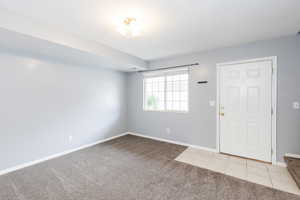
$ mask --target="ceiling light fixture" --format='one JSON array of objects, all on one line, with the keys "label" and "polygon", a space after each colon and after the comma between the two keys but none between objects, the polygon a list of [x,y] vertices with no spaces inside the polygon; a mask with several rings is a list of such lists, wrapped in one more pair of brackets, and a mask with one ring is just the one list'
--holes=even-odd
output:
[{"label": "ceiling light fixture", "polygon": [[123,36],[128,37],[136,37],[140,35],[141,33],[141,28],[136,19],[135,18],[127,17],[123,22],[118,28],[118,30]]}]

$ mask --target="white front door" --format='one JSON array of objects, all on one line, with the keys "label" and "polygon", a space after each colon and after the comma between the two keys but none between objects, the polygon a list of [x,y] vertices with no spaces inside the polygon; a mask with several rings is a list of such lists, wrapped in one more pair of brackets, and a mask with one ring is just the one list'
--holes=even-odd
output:
[{"label": "white front door", "polygon": [[264,161],[271,162],[271,147],[272,135],[271,137],[272,117],[271,111],[272,107],[272,61],[258,61],[254,62],[228,65],[220,67],[219,86],[220,91],[219,108],[220,113],[219,118],[220,148],[220,152]]}]

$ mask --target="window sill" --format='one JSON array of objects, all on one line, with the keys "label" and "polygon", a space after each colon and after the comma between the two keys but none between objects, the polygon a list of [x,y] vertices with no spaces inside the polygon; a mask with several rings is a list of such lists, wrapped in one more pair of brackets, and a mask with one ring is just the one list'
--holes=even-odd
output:
[{"label": "window sill", "polygon": [[188,111],[170,111],[166,110],[168,111],[160,110],[147,110],[143,109],[144,112],[153,112],[168,113],[174,113],[183,114],[187,114],[190,112]]}]

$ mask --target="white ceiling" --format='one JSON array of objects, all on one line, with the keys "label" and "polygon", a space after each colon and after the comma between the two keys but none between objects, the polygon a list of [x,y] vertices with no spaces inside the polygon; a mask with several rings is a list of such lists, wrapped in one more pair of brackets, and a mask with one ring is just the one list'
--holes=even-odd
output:
[{"label": "white ceiling", "polygon": [[[153,60],[180,54],[184,54],[240,44],[260,40],[275,38],[283,36],[296,34],[300,29],[300,0],[180,0],[71,0],[28,0],[24,1],[16,0],[0,0],[0,7],[2,7],[20,14],[31,17],[51,25],[57,26],[58,30],[66,30],[83,38],[102,43],[127,53],[141,58],[145,60]],[[138,38],[130,39],[122,37],[116,30],[116,23],[126,17],[136,17],[143,25],[144,33]]]}]

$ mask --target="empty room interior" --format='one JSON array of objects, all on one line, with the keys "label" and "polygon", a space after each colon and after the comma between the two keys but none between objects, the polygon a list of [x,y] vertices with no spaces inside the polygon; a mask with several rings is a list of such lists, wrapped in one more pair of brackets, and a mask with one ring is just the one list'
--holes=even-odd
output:
[{"label": "empty room interior", "polygon": [[300,200],[300,0],[225,0],[88,0],[0,0],[0,200]]}]

